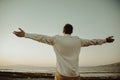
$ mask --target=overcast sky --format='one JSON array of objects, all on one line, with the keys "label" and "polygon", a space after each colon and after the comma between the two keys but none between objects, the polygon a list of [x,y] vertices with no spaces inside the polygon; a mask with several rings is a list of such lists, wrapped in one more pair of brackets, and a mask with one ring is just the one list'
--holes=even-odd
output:
[{"label": "overcast sky", "polygon": [[80,37],[80,38],[89,39],[104,39],[109,36],[113,35],[115,39],[115,42],[110,44],[105,44],[98,46],[92,46],[84,48],[82,48],[79,58],[81,58],[79,60],[80,66],[89,66],[107,64],[116,62],[120,62],[120,1],[118,0],[0,0],[0,65],[27,65],[48,66],[55,66],[56,63],[56,59],[52,46],[51,46],[28,39],[23,38],[19,38],[12,34],[13,31],[18,29],[20,27],[28,33],[34,33],[47,35],[51,36],[58,35],[63,35],[62,33],[62,29],[65,24],[68,23],[72,24],[74,27],[74,31],[72,35],[76,35]]}]

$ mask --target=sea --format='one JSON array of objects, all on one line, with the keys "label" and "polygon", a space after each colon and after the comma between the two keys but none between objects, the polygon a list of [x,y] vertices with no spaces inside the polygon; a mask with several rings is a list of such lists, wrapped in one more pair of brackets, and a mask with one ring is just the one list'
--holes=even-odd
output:
[{"label": "sea", "polygon": [[[95,67],[79,67],[79,70],[80,76],[87,77],[116,77],[114,78],[119,77],[120,77],[120,67],[118,66],[112,67],[114,66],[106,66],[108,67],[104,66],[99,66]],[[54,74],[56,69],[55,67],[47,67],[33,66],[0,66],[0,71],[5,72],[23,72],[38,73],[49,73]]]}]

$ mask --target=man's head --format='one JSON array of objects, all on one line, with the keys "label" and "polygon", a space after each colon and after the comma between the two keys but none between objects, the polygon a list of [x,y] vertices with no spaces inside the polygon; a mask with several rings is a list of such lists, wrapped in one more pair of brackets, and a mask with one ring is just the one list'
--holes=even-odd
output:
[{"label": "man's head", "polygon": [[73,30],[73,26],[70,24],[65,24],[64,28],[63,29],[63,33],[66,34],[72,34]]}]

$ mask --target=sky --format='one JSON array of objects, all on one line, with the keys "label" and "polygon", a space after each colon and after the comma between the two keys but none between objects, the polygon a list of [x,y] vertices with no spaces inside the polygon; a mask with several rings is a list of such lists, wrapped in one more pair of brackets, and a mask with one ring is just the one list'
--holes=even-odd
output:
[{"label": "sky", "polygon": [[93,46],[82,48],[80,53],[79,60],[79,65],[82,66],[93,66],[100,65],[109,64],[117,62],[120,62],[120,1],[118,0],[0,0],[0,66],[18,65],[22,65],[43,66],[55,66],[56,64],[56,56],[54,52],[53,47],[46,44],[40,43],[36,41],[29,39],[23,38],[19,38],[12,34],[13,30],[18,30],[19,27],[23,29],[26,33],[33,33],[42,34],[50,36],[59,35],[63,35],[62,31],[63,27],[66,23],[69,23],[73,25],[74,29],[73,34],[72,34],[84,39],[104,39],[109,36],[113,35],[115,39],[115,42],[110,44],[107,43],[102,45]]}]

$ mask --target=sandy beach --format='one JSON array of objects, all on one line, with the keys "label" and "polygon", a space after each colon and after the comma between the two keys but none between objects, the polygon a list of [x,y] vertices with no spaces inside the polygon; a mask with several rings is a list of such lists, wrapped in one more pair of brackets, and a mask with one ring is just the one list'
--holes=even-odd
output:
[{"label": "sandy beach", "polygon": [[[16,72],[0,72],[0,80],[54,80],[54,74],[48,73],[30,73]],[[81,80],[120,80],[120,76],[116,77],[82,77],[81,75]]]}]

